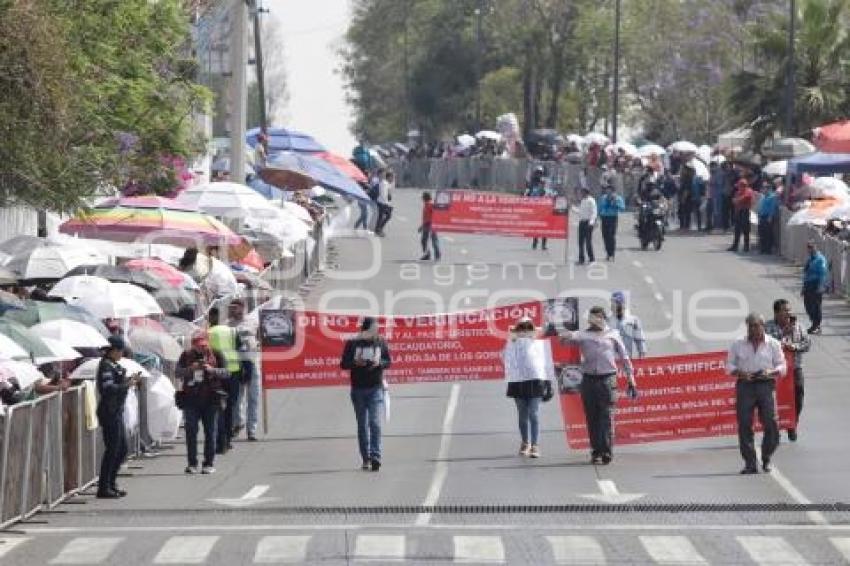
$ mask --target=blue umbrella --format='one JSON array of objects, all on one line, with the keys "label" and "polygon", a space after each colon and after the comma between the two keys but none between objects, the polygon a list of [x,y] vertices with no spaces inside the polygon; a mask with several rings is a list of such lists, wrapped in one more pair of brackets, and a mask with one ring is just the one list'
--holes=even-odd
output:
[{"label": "blue umbrella", "polygon": [[[267,146],[269,152],[284,151],[291,151],[311,153],[314,152],[324,152],[328,150],[312,137],[304,133],[283,128],[268,128],[267,133],[269,138]],[[246,140],[251,147],[257,146],[260,128],[255,128],[248,131],[246,135]]]},{"label": "blue umbrella", "polygon": [[278,188],[263,181],[258,175],[249,180],[247,186],[255,191],[267,199],[272,200],[278,200],[282,199],[284,195],[282,191]]},{"label": "blue umbrella", "polygon": [[289,152],[282,152],[271,157],[265,167],[260,174],[264,181],[280,187],[285,187],[295,190],[305,190],[311,188],[311,184],[318,184],[328,189],[341,194],[364,200],[369,200],[368,196],[356,182],[341,173],[333,166],[321,159],[301,153]]}]

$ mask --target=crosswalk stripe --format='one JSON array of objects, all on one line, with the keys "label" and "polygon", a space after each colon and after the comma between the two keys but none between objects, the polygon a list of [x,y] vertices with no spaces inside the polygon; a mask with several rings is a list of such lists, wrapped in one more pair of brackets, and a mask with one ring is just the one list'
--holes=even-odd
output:
[{"label": "crosswalk stripe", "polygon": [[833,545],[842,555],[846,561],[850,562],[850,538],[844,537],[833,537],[829,539]]},{"label": "crosswalk stripe", "polygon": [[596,565],[605,564],[606,560],[605,555],[600,544],[593,537],[585,536],[547,536],[556,564],[575,564]]},{"label": "crosswalk stripe", "polygon": [[459,563],[502,563],[505,559],[505,553],[500,536],[456,536],[453,538],[454,546],[454,562]]},{"label": "crosswalk stripe", "polygon": [[219,540],[220,536],[174,536],[167,540],[154,559],[154,564],[199,564],[204,562],[215,544]]},{"label": "crosswalk stripe", "polygon": [[703,565],[708,563],[699,553],[688,538],[683,536],[640,536],[639,539],[645,549],[650,556],[657,564],[672,565]]},{"label": "crosswalk stripe", "polygon": [[123,537],[79,537],[71,540],[64,546],[57,556],[50,560],[50,564],[97,564],[107,560],[114,550],[124,539]]},{"label": "crosswalk stripe", "polygon": [[254,563],[262,564],[279,563],[297,563],[306,561],[307,546],[311,538],[310,536],[266,536],[261,539],[258,544],[255,552]]},{"label": "crosswalk stripe", "polygon": [[10,552],[15,548],[20,545],[26,542],[31,539],[28,537],[4,537],[0,539],[0,557],[4,556]]},{"label": "crosswalk stripe", "polygon": [[806,559],[795,550],[790,544],[780,537],[756,536],[737,536],[737,540],[757,564],[777,566],[808,566]]},{"label": "crosswalk stripe", "polygon": [[405,537],[398,535],[361,535],[356,538],[354,560],[363,560],[399,561],[405,559]]}]

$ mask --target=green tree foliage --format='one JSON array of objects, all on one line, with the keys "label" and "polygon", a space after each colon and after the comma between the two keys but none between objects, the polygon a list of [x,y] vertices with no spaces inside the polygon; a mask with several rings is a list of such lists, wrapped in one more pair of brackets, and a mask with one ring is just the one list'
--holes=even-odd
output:
[{"label": "green tree foliage", "polygon": [[175,180],[163,156],[189,156],[198,145],[192,134],[192,114],[209,102],[206,90],[194,83],[195,64],[188,58],[189,24],[184,4],[177,0],[7,0],[0,5],[0,152],[2,195],[4,203],[20,202],[57,210],[72,210],[103,186],[121,187],[130,183],[164,193],[173,188]]}]

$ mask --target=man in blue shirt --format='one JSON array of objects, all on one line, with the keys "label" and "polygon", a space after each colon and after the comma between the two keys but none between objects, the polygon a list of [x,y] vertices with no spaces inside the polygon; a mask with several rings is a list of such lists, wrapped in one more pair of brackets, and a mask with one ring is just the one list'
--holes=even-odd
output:
[{"label": "man in blue shirt", "polygon": [[608,261],[613,261],[615,256],[616,246],[616,237],[619,213],[625,210],[625,206],[623,198],[617,194],[614,185],[609,183],[606,187],[604,193],[598,198],[598,214],[601,220],[601,228]]},{"label": "man in blue shirt", "polygon": [[811,321],[811,327],[806,331],[810,334],[821,334],[822,306],[823,295],[826,289],[828,272],[828,264],[824,255],[817,250],[814,241],[809,241],[807,246],[809,253],[809,257],[803,269],[803,284],[802,293],[805,309]]},{"label": "man in blue shirt", "polygon": [[778,212],[779,200],[775,186],[771,183],[767,182],[765,185],[764,193],[757,210],[758,218],[758,223],[759,245],[761,254],[770,254],[773,252],[774,238],[774,220]]}]

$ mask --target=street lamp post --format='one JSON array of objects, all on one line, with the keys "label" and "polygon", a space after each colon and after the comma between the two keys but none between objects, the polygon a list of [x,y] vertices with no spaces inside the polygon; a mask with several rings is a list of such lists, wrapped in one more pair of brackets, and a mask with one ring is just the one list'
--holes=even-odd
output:
[{"label": "street lamp post", "polygon": [[620,81],[620,37],[621,15],[621,0],[615,0],[615,30],[614,41],[613,100],[612,131],[612,142],[617,143]]},{"label": "street lamp post", "polygon": [[785,123],[784,125],[785,135],[790,137],[794,135],[794,123],[796,80],[795,73],[795,44],[796,22],[796,4],[795,0],[789,0],[789,24],[788,47],[788,60],[786,68],[785,117]]},{"label": "street lamp post", "polygon": [[476,83],[475,108],[475,116],[476,132],[481,130],[481,101],[482,57],[482,46],[483,4],[483,0],[478,0],[478,4],[475,10],[476,20],[476,53],[475,61]]}]

